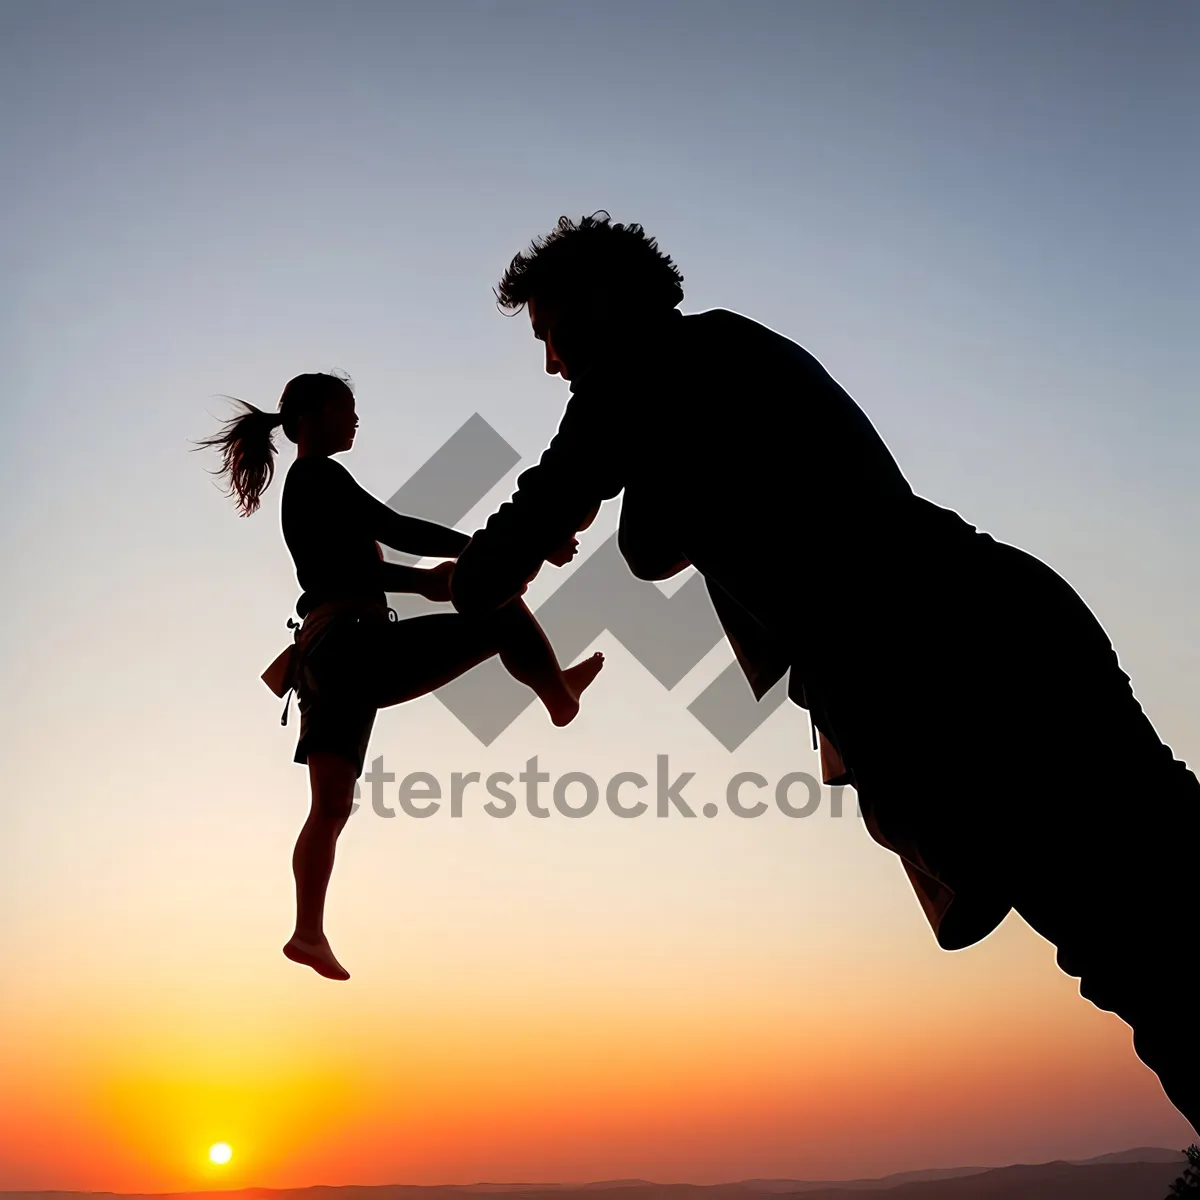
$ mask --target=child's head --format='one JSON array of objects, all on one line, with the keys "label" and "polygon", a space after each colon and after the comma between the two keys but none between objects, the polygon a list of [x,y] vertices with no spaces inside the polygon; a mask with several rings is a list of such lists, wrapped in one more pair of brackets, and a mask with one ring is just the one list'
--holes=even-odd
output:
[{"label": "child's head", "polygon": [[217,473],[227,479],[229,494],[235,497],[241,515],[249,515],[258,509],[261,495],[274,476],[274,430],[281,426],[286,437],[299,446],[305,455],[325,456],[351,449],[358,423],[353,394],[348,378],[328,373],[306,373],[291,379],[282,392],[276,413],[269,413],[240,400],[241,412],[228,420],[217,434],[198,443],[200,447],[216,447],[222,454],[222,465]]},{"label": "child's head", "polygon": [[307,453],[326,455],[342,452],[352,447],[358,422],[353,392],[347,380],[339,376],[323,373],[310,373],[296,376],[285,387],[278,404],[278,422],[289,440],[302,446]]}]

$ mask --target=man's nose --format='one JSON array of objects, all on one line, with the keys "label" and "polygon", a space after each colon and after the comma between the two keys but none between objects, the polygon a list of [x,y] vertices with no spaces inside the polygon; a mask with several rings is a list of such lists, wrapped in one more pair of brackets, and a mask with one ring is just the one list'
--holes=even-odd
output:
[{"label": "man's nose", "polygon": [[546,373],[553,375],[558,375],[562,374],[562,365],[551,346],[548,343],[546,347],[545,364]]}]

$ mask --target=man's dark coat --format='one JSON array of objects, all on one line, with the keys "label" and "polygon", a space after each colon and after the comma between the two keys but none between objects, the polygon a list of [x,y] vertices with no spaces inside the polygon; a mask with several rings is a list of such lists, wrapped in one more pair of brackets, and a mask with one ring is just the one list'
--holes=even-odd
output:
[{"label": "man's dark coat", "polygon": [[1042,591],[1070,592],[1046,567],[976,531],[956,514],[916,496],[866,415],[811,354],[781,335],[735,312],[716,310],[686,316],[674,311],[655,335],[608,357],[577,380],[557,432],[538,463],[520,475],[515,493],[474,536],[453,572],[453,600],[461,612],[493,608],[513,596],[595,504],[623,493],[618,545],[634,575],[661,579],[690,562],[700,573],[751,686],[759,697],[790,668],[789,693],[840,754],[858,790],[860,806],[872,837],[899,855],[941,946],[958,949],[988,934],[1008,913],[1001,793],[976,770],[981,758],[999,768],[1030,710],[1019,655],[1038,655],[1037,638],[1017,637],[1006,595],[1016,577],[1043,571]]}]

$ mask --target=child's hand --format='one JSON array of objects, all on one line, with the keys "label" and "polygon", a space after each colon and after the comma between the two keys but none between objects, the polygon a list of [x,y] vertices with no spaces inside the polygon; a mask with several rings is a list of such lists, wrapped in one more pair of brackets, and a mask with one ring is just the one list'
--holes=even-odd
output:
[{"label": "child's hand", "polygon": [[564,566],[576,556],[579,546],[578,539],[573,536],[571,538],[551,554],[547,556],[546,561],[556,566]]}]

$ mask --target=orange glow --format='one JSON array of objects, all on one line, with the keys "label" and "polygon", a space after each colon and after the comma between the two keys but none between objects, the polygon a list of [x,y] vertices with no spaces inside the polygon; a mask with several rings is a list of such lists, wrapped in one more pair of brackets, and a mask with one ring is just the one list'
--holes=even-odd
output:
[{"label": "orange glow", "polygon": [[[307,991],[312,1003],[242,1024],[207,997],[191,1013],[103,1013],[106,1039],[59,1041],[57,1070],[25,1068],[42,1086],[2,1109],[5,1138],[22,1152],[28,1176],[65,1186],[138,1190],[392,1182],[470,1182],[482,1178],[575,1179],[638,1175],[664,1180],[714,1181],[763,1174],[790,1177],[832,1177],[1003,1157],[1015,1137],[1034,1145],[1047,1124],[1087,1141],[1120,1096],[1127,1115],[1143,1108],[1172,1119],[1152,1077],[1132,1058],[1125,1026],[1081,1002],[1068,979],[1031,970],[1046,948],[1019,928],[982,952],[1028,962],[1025,1004],[978,995],[967,1005],[971,973],[963,955],[932,960],[961,968],[957,991],[919,990],[896,985],[882,1008],[866,974],[850,965],[806,996],[793,985],[778,995],[725,982],[680,998],[645,979],[620,1000],[542,985],[486,1007],[465,992],[427,1009],[379,1002],[405,994],[398,978],[345,1021],[331,989]],[[236,1149],[227,1163],[213,1163],[208,1149],[220,1141]],[[326,1004],[334,1016],[314,1038],[310,1027]],[[864,1145],[864,1130],[885,1134]]]}]

